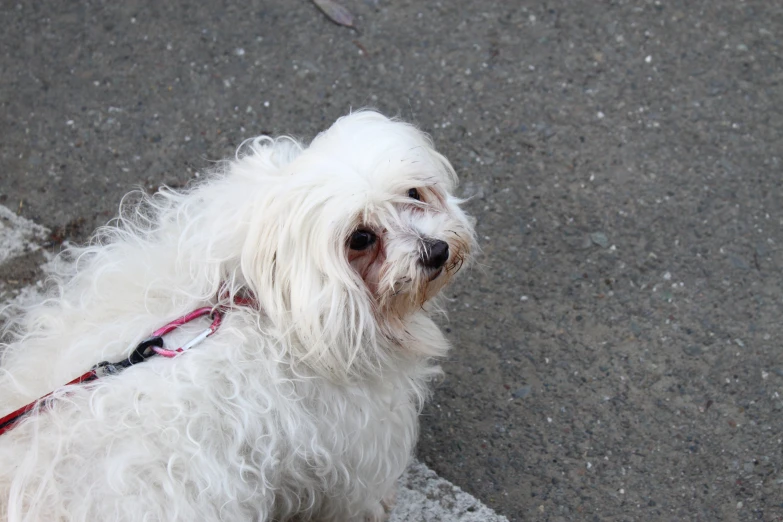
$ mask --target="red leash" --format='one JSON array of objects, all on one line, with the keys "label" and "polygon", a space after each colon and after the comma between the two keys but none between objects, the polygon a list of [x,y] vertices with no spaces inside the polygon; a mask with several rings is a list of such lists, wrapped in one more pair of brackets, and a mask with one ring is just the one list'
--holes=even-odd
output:
[{"label": "red leash", "polygon": [[[20,418],[30,411],[41,401],[42,401],[54,393],[50,392],[37,400],[18,409],[0,419],[0,435],[1,435],[10,430]],[[98,378],[95,368],[94,368],[77,378],[67,383],[66,386],[89,382]]]},{"label": "red leash", "polygon": [[[216,309],[209,307],[202,307],[168,323],[155,331],[135,348],[128,358],[114,363],[106,361],[99,363],[87,372],[64,385],[69,386],[89,382],[108,375],[114,375],[131,366],[142,362],[155,355],[171,358],[191,348],[216,332],[222,322],[222,315],[226,308]],[[207,315],[212,318],[212,322],[206,330],[181,347],[174,350],[164,349],[163,336],[180,327],[196,319]],[[37,404],[51,396],[53,391],[42,397],[14,411],[0,419],[0,436],[8,431],[26,414],[35,408]],[[255,306],[256,302],[251,298],[236,296],[232,304],[243,306]]]}]

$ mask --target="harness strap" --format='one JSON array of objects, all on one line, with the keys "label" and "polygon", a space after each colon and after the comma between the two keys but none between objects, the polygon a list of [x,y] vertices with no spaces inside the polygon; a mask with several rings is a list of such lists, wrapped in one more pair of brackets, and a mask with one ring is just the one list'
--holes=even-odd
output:
[{"label": "harness strap", "polygon": [[[202,307],[170,322],[153,332],[150,337],[139,343],[127,358],[114,363],[104,361],[94,366],[87,372],[64,385],[68,386],[90,382],[108,375],[114,375],[131,366],[143,362],[153,356],[158,355],[169,358],[174,357],[188,350],[216,332],[222,323],[222,315],[226,308],[214,309],[210,307]],[[212,322],[208,328],[183,346],[174,350],[164,349],[163,336],[180,327],[196,319],[207,315],[212,318]],[[0,436],[11,429],[25,415],[31,411],[39,404],[55,392],[50,392],[42,397],[0,418]],[[256,301],[250,297],[237,296],[232,301],[233,305],[255,307]]]}]

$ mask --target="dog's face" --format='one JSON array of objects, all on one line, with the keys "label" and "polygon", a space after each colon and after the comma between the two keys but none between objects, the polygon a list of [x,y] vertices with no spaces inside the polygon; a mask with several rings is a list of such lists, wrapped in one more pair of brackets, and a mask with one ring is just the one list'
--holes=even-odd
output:
[{"label": "dog's face", "polygon": [[378,195],[382,194],[383,204],[370,204],[353,218],[354,228],[345,241],[346,260],[360,278],[377,306],[379,312],[387,316],[404,318],[407,314],[421,307],[434,296],[463,265],[471,250],[472,232],[466,218],[444,186],[443,180],[434,175],[423,177],[413,175],[401,177],[400,181],[408,181],[409,188],[400,190],[399,182],[388,188],[378,187]]},{"label": "dog's face", "polygon": [[345,347],[341,362],[330,361],[331,366],[349,366],[364,355],[365,347],[381,338],[404,344],[407,319],[435,296],[470,257],[474,244],[474,233],[469,219],[451,194],[457,178],[449,162],[434,150],[428,137],[411,126],[365,110],[340,119],[278,171],[275,187],[265,197],[264,210],[278,217],[276,233],[261,233],[262,259],[255,259],[256,266],[275,265],[264,286],[274,286],[303,344],[321,346],[314,357],[324,357],[323,351],[334,351],[336,345]]}]

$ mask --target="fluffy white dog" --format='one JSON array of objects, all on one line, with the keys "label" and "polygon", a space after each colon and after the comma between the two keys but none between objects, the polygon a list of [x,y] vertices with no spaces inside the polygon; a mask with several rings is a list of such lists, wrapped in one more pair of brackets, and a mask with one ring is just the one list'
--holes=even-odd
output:
[{"label": "fluffy white dog", "polygon": [[[272,520],[377,521],[385,519],[397,480],[409,462],[417,436],[417,414],[439,369],[432,360],[445,354],[449,345],[427,314],[433,299],[469,257],[475,241],[471,223],[451,193],[457,180],[451,165],[418,129],[368,110],[343,117],[306,147],[293,139],[261,137],[244,143],[234,159],[185,192],[163,191],[123,210],[117,223],[100,231],[90,246],[69,251],[74,267],[58,279],[54,295],[10,322],[11,343],[0,347],[0,417],[54,390],[53,394],[0,437],[0,518],[12,521],[261,521]],[[100,361],[125,359],[150,332],[200,306],[223,311],[221,328],[197,347],[172,358],[158,356],[88,383],[62,386]],[[189,338],[209,324],[203,318],[181,328],[180,337]]]}]

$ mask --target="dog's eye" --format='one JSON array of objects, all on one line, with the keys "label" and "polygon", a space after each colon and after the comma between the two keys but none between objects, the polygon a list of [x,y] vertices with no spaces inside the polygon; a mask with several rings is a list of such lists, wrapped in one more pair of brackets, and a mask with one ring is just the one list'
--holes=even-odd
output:
[{"label": "dog's eye", "polygon": [[417,189],[416,188],[413,188],[409,189],[407,194],[409,198],[415,199],[416,200],[421,201],[421,197]]},{"label": "dog's eye", "polygon": [[366,249],[375,243],[377,238],[375,234],[366,230],[357,230],[351,236],[349,242],[349,248],[357,251],[361,251]]}]

